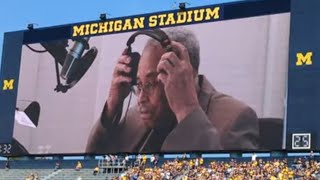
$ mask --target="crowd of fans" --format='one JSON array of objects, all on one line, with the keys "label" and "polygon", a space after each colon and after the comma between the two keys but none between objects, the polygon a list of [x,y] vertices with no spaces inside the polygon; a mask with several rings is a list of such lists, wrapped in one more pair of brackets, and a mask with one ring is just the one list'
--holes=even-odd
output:
[{"label": "crowd of fans", "polygon": [[306,180],[320,179],[320,162],[314,159],[306,158],[300,158],[295,160],[294,162],[288,163],[286,159],[275,159],[271,161],[263,161],[262,159],[254,160],[247,162],[238,162],[234,159],[229,162],[212,161],[205,164],[205,160],[201,158],[196,159],[176,159],[173,161],[167,161],[160,166],[155,165],[151,163],[146,167],[143,163],[138,166],[131,167],[119,176],[113,178],[119,180],[169,180],[178,178],[184,180],[222,180],[226,179],[235,180],[242,180],[246,179],[255,180],[265,179],[276,180],[289,180],[293,179]]},{"label": "crowd of fans", "polygon": [[26,179],[24,180],[40,180],[39,175],[36,173],[32,173],[24,178]]},{"label": "crowd of fans", "polygon": [[[119,163],[125,165],[125,171],[114,177],[113,180],[171,180],[175,179],[186,180],[242,180],[246,179],[255,180],[267,179],[272,180],[313,180],[320,179],[320,161],[313,156],[301,158],[297,158],[293,160],[281,159],[265,160],[258,158],[257,159],[255,153],[252,157],[251,161],[239,161],[232,159],[229,161],[214,161],[201,158],[192,158],[190,159],[185,156],[183,156],[174,160],[168,160],[162,163],[159,163],[159,157],[155,155],[148,157],[145,155],[139,155],[134,159],[130,160],[128,155],[120,159],[115,156],[106,156],[104,160],[112,164],[119,165]],[[106,174],[110,173],[103,167],[98,164],[93,170],[93,175],[95,176],[101,173]],[[39,179],[38,173],[32,173],[25,178],[25,180],[34,180]],[[80,171],[83,167],[82,163],[79,160],[76,164],[75,170]],[[55,165],[54,171],[56,171],[62,167],[58,161]],[[10,170],[10,164],[8,160],[5,169]]]}]

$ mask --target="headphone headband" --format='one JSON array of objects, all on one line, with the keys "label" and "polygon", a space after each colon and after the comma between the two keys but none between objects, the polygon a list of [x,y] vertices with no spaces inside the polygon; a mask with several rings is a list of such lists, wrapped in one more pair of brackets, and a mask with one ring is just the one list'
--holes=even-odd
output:
[{"label": "headphone headband", "polygon": [[131,46],[134,42],[136,37],[141,34],[146,35],[156,40],[160,43],[162,47],[168,51],[171,51],[172,49],[169,37],[167,35],[165,32],[159,29],[155,29],[151,30],[146,30],[138,31],[131,35],[127,42],[127,45],[129,49],[130,52],[131,50]]}]

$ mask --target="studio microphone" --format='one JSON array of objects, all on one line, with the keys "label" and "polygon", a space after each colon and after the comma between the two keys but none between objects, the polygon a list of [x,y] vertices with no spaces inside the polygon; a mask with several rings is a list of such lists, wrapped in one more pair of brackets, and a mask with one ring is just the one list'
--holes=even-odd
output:
[{"label": "studio microphone", "polygon": [[67,80],[75,74],[79,68],[80,64],[80,60],[85,49],[89,49],[89,43],[88,45],[89,37],[85,37],[76,40],[73,46],[70,50],[66,56],[63,66],[61,71],[60,76],[62,79]]},{"label": "studio microphone", "polygon": [[[74,43],[71,49],[67,51],[66,47],[68,47],[68,39],[59,40],[47,42],[41,42],[41,44],[46,50],[48,52],[54,57],[56,74],[57,81],[57,85],[54,91],[66,93],[70,88],[74,87],[77,82],[81,79],[90,67],[94,61],[98,53],[98,49],[95,47],[89,47],[89,37],[78,37],[74,39],[72,39]],[[63,66],[61,72],[59,70],[59,65]],[[60,79],[66,80],[62,84]],[[85,49],[87,51],[84,53]],[[33,51],[35,50],[30,49]]]}]

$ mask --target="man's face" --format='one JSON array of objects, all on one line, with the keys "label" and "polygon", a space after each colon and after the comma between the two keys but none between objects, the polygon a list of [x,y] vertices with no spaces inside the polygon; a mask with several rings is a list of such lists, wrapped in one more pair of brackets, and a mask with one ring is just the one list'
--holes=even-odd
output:
[{"label": "man's face", "polygon": [[140,91],[138,95],[138,111],[140,112],[140,116],[146,126],[150,127],[154,127],[155,123],[167,116],[171,111],[167,102],[163,86],[157,79],[157,66],[162,55],[166,51],[159,45],[151,44],[147,44],[144,49],[140,59],[138,71],[137,76],[137,81]]}]

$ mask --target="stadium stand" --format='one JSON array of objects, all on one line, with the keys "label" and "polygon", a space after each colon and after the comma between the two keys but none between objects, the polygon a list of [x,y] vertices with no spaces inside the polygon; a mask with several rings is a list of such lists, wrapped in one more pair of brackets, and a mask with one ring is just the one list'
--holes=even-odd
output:
[{"label": "stadium stand", "polygon": [[[10,169],[0,169],[0,179],[6,180],[10,180],[27,179],[27,177],[31,177],[33,173],[33,177],[38,176],[42,180],[101,180],[110,179],[115,176],[122,172],[125,168],[124,164],[119,160],[113,162],[105,163],[103,161],[95,160],[60,160],[59,162],[61,166],[57,169],[55,168],[57,161],[55,160],[10,160]],[[98,166],[100,171],[95,175],[93,175],[93,170]],[[0,161],[0,166],[5,168],[6,161]],[[82,166],[78,171],[76,169],[78,162],[81,162]],[[106,174],[101,170],[104,168],[106,169]],[[32,180],[32,178],[28,179]]]},{"label": "stadium stand", "polygon": [[[316,156],[314,157],[309,156],[301,157],[274,158],[270,157],[266,158],[258,158],[255,160],[251,158],[190,158],[182,157],[171,159],[160,158],[157,164],[151,161],[150,156],[142,155],[142,158],[134,158],[126,162],[126,159],[106,160],[108,159],[93,160],[60,160],[61,168],[55,169],[57,160],[10,160],[10,169],[1,168],[6,166],[6,161],[0,161],[0,179],[9,180],[14,180],[23,179],[34,180],[37,178],[43,180],[108,180],[120,180],[143,179],[147,180],[170,179],[182,180],[199,179],[228,179],[232,180],[249,179],[277,179],[281,180],[290,179],[306,179],[311,180],[320,178],[320,164]],[[79,162],[82,164],[82,168],[75,170]],[[99,169],[94,176],[94,169],[97,167]]]}]

